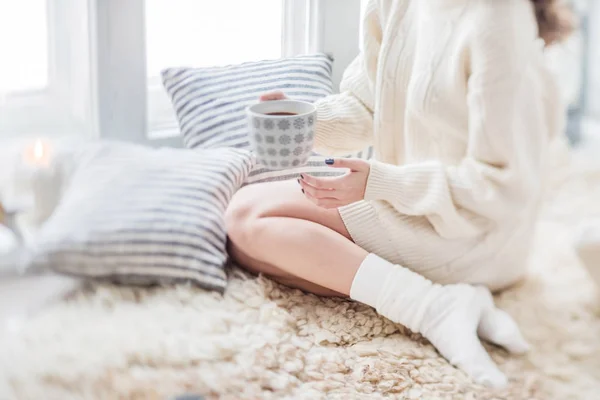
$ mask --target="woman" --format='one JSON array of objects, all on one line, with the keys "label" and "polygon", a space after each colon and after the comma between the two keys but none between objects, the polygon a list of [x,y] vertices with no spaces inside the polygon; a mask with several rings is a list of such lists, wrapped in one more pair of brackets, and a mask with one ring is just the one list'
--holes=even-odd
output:
[{"label": "woman", "polygon": [[[320,295],[345,296],[376,308],[380,314],[427,337],[443,356],[481,383],[502,387],[507,381],[481,345],[479,337],[519,353],[529,348],[511,317],[494,306],[490,291],[506,287],[522,277],[542,191],[542,176],[550,140],[562,131],[562,110],[555,84],[545,68],[540,37],[548,44],[562,38],[568,30],[568,16],[553,0],[370,0],[365,15],[364,51],[346,71],[340,93],[318,102],[317,151],[339,157],[373,144],[377,161],[335,158],[324,161],[332,167],[349,169],[343,177],[319,178],[304,175],[297,181],[260,184],[244,188],[233,198],[227,217],[232,256],[250,271],[261,273],[290,286]],[[264,95],[262,101],[285,98],[281,92]]]}]

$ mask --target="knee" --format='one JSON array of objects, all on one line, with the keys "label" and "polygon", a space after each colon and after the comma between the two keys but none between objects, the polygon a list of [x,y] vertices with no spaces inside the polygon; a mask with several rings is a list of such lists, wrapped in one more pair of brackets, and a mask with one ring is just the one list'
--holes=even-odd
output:
[{"label": "knee", "polygon": [[259,215],[258,207],[259,203],[256,199],[256,197],[250,187],[245,187],[236,193],[232,199],[225,213],[225,225],[230,241],[240,248],[244,249],[251,245],[253,234]]}]

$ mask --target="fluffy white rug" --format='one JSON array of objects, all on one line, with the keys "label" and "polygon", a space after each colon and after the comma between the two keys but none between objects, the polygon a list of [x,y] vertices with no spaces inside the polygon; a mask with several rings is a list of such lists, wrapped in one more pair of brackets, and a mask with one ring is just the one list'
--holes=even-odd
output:
[{"label": "fluffy white rug", "polygon": [[512,380],[509,389],[494,392],[472,383],[464,374],[450,366],[418,335],[409,335],[403,328],[377,316],[373,309],[347,301],[319,298],[280,286],[266,279],[249,277],[235,270],[225,298],[190,287],[146,290],[99,285],[87,287],[66,300],[48,307],[41,313],[26,322],[21,332],[4,338],[0,341],[0,399],[117,399],[164,399],[182,393],[200,393],[208,398],[241,399],[295,398],[300,399],[429,398],[460,399],[596,399],[600,388],[600,316],[597,289],[574,254],[571,239],[579,222],[600,214],[600,170],[577,170],[552,197],[543,211],[529,277],[524,283],[496,297],[498,304],[516,318],[534,349],[524,357],[511,357],[501,349],[489,347],[494,359]]}]

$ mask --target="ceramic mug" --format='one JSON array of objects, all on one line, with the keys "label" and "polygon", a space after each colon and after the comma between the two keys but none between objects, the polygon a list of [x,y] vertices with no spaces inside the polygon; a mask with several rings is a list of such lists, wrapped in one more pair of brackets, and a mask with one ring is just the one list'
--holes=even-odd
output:
[{"label": "ceramic mug", "polygon": [[316,122],[316,107],[311,103],[293,100],[278,100],[262,102],[251,106],[247,109],[247,113],[250,135],[249,139],[257,161],[261,165],[273,170],[278,170],[296,167],[306,164],[313,151],[314,139],[314,133]]}]

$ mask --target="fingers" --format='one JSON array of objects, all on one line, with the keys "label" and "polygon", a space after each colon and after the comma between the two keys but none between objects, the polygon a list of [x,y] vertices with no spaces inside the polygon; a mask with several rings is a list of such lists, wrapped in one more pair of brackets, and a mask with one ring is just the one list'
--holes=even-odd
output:
[{"label": "fingers", "polygon": [[450,360],[451,362],[470,376],[477,382],[486,386],[496,388],[501,388],[506,386],[508,381],[505,375],[500,371],[491,358],[476,336],[465,338],[465,345],[463,350],[457,358]]},{"label": "fingers", "polygon": [[298,182],[305,193],[316,199],[336,199],[335,194],[335,190],[331,188],[323,187],[316,187],[309,184],[303,179],[298,179]]},{"label": "fingers", "polygon": [[317,198],[313,197],[310,193],[306,192],[306,190],[302,189],[304,194],[307,199],[317,206],[318,206],[325,209],[332,209],[337,208],[343,206],[342,202],[336,199],[332,198]]},{"label": "fingers", "polygon": [[272,92],[266,93],[260,96],[259,101],[263,102],[268,101],[283,100],[287,99],[287,97],[283,92],[279,91],[276,91]]},{"label": "fingers", "polygon": [[[316,205],[323,208],[337,208],[344,205],[342,201],[336,197],[336,193],[335,189],[327,187],[326,181],[322,181],[304,174],[301,174],[302,179],[297,180],[303,193],[307,199]],[[310,179],[316,186],[311,185],[305,180]]]},{"label": "fingers", "polygon": [[324,161],[328,165],[335,168],[346,168],[352,171],[361,172],[370,170],[370,166],[369,162],[361,159],[351,158],[329,158]]},{"label": "fingers", "polygon": [[520,331],[515,321],[506,312],[495,307],[484,309],[478,328],[478,335],[483,339],[495,344],[503,347],[510,352],[516,354],[522,354],[528,351],[530,347]]},{"label": "fingers", "polygon": [[314,177],[307,174],[301,174],[300,182],[306,183],[316,189],[325,190],[332,190],[339,189],[339,177]]}]

